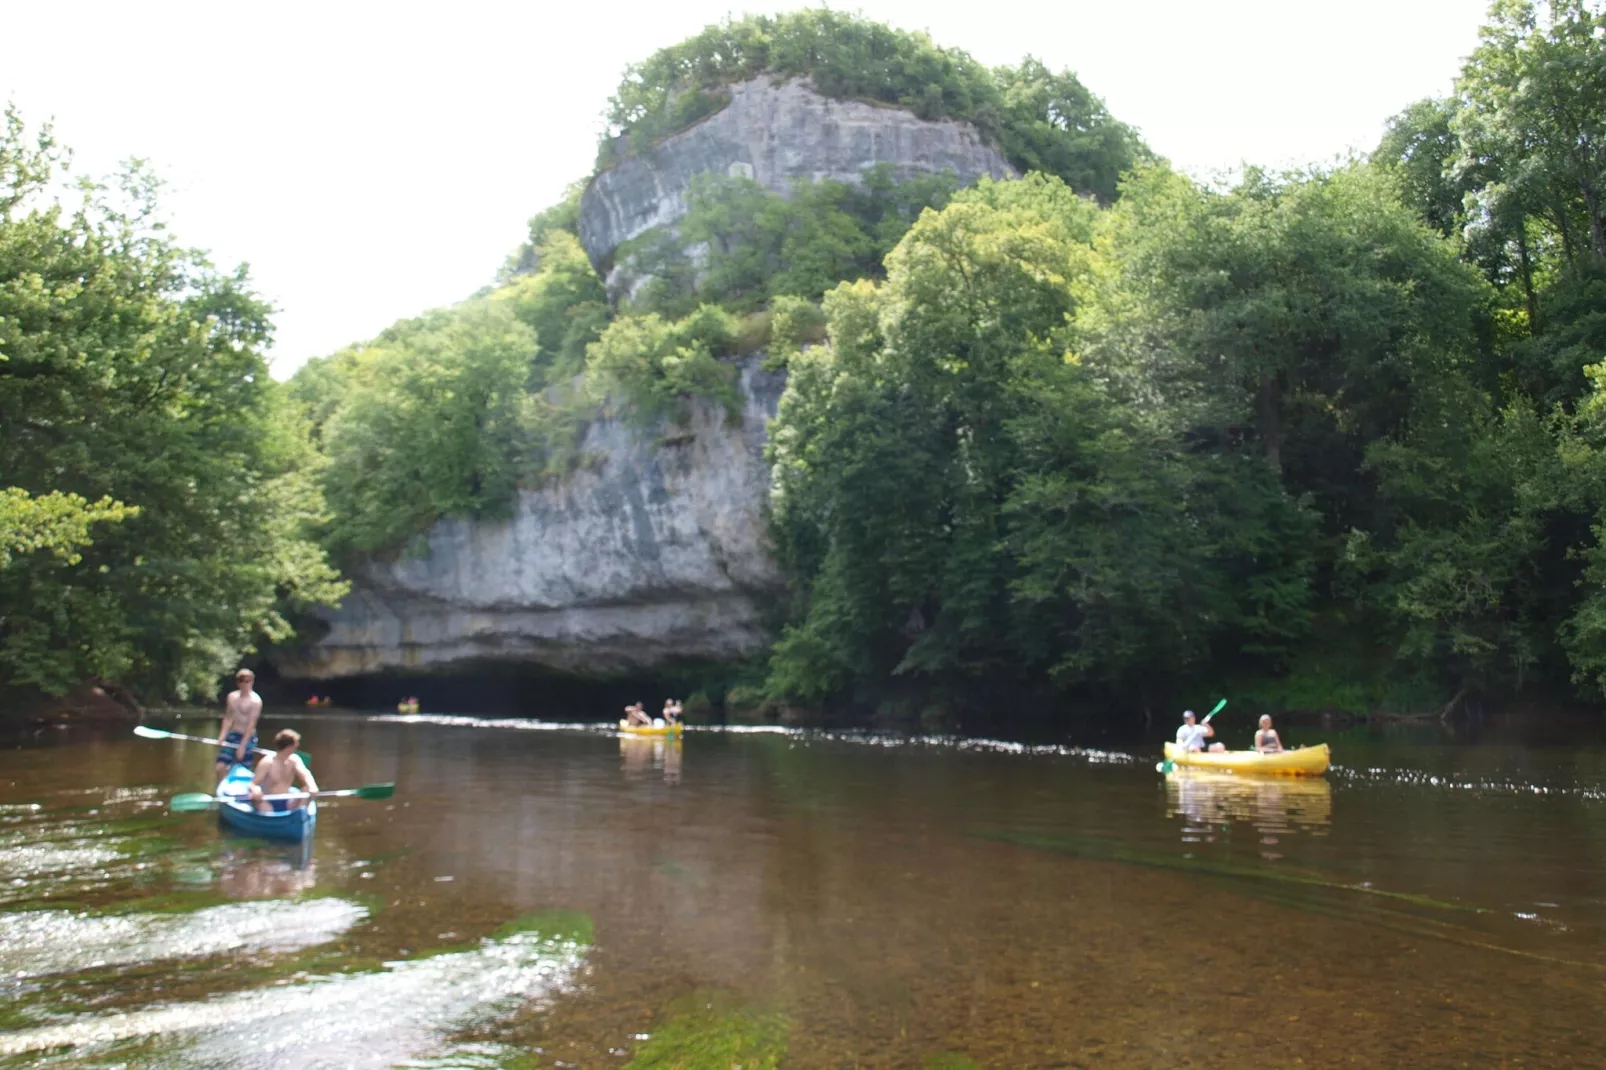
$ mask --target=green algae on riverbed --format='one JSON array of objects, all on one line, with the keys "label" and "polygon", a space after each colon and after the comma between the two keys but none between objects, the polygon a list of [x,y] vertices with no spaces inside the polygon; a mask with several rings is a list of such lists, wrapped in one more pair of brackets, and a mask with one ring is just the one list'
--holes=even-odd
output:
[{"label": "green algae on riverbed", "polygon": [[745,1070],[776,1070],[787,1051],[790,1023],[785,1016],[743,1004],[724,992],[700,991],[674,1003],[665,1011],[665,1020],[654,1027],[649,1039],[642,1043],[626,1066],[627,1070],[699,1070],[740,1066]]},{"label": "green algae on riverbed", "polygon": [[940,1052],[926,1056],[922,1061],[922,1070],[984,1070],[981,1066],[962,1054],[951,1052]]},{"label": "green algae on riverbed", "polygon": [[971,833],[979,838],[1034,849],[1066,854],[1081,858],[1180,871],[1213,877],[1245,881],[1263,881],[1345,892],[1388,899],[1416,906],[1477,914],[1488,913],[1485,908],[1445,901],[1419,895],[1377,889],[1367,885],[1337,882],[1304,872],[1253,866],[1218,860],[1184,857],[1096,839],[1054,836],[1033,832],[1002,830],[984,830]]}]

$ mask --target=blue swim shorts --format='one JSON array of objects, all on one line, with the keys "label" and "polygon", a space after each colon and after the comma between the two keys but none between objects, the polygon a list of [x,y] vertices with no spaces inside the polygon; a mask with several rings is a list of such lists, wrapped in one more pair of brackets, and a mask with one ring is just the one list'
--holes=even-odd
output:
[{"label": "blue swim shorts", "polygon": [[236,749],[242,737],[242,732],[232,730],[226,734],[224,744],[219,748],[218,764],[232,764],[239,763],[251,767],[255,757],[255,752],[258,746],[258,738],[255,733],[250,737],[245,750],[245,756],[242,760],[236,756]]}]

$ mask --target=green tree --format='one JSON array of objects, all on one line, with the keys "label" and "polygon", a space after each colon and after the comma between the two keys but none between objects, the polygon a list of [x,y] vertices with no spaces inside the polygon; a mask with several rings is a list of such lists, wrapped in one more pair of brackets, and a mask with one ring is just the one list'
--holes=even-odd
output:
[{"label": "green tree", "polygon": [[1597,0],[1496,0],[1482,29],[1480,46],[1469,58],[1461,78],[1462,104],[1455,124],[1462,146],[1462,167],[1487,173],[1489,180],[1477,192],[1479,216],[1491,226],[1511,226],[1513,220],[1537,216],[1555,238],[1569,264],[1583,257],[1606,260],[1606,95],[1599,90],[1606,81],[1606,15]]},{"label": "green tree", "polygon": [[686,318],[670,321],[652,312],[644,316],[626,316],[615,320],[587,350],[588,377],[597,402],[611,396],[627,404],[637,420],[650,424],[665,419],[680,420],[688,416],[687,403],[697,397],[716,399],[733,412],[738,403],[733,367],[718,358],[733,355],[738,332],[734,318],[718,306],[703,305]]},{"label": "green tree", "polygon": [[[252,294],[244,270],[219,274],[198,254],[171,243],[156,212],[156,182],[134,167],[114,190],[86,184],[75,208],[64,207],[51,193],[61,162],[47,130],[30,140],[13,109],[0,142],[0,466],[5,482],[32,499],[26,511],[58,512],[70,557],[33,553],[0,571],[0,683],[63,692],[87,677],[115,678],[153,695],[208,693],[216,676],[258,643],[289,637],[286,609],[337,599],[344,589],[308,535],[324,505],[307,473],[312,458],[304,430],[271,380],[261,350],[270,333],[267,306]],[[97,524],[93,542],[81,542],[79,522]]]},{"label": "green tree", "polygon": [[91,527],[99,523],[115,523],[138,512],[108,498],[92,503],[77,495],[52,492],[34,498],[19,487],[0,488],[0,570],[9,566],[15,556],[41,552],[50,554],[64,564],[77,565],[82,559],[82,549],[92,542]]},{"label": "green tree", "polygon": [[530,430],[530,365],[537,348],[536,334],[515,315],[516,300],[480,299],[393,329],[355,355],[341,404],[324,425],[323,436],[328,462],[322,477],[334,518],[328,533],[329,546],[343,555],[391,550],[444,515],[493,516],[506,514],[535,451]]},{"label": "green tree", "polygon": [[796,614],[774,649],[769,687],[776,696],[811,701],[876,694],[897,684],[953,689],[1000,678],[1064,687],[1131,680],[1158,662],[1176,670],[1204,659],[1215,636],[1234,626],[1271,644],[1301,629],[1309,594],[1298,545],[1309,527],[1266,469],[1193,459],[1182,440],[1110,394],[1100,379],[1066,354],[1067,328],[1080,284],[1094,269],[1095,208],[1057,180],[1036,176],[1020,182],[984,183],[918,222],[888,260],[887,283],[842,285],[825,298],[831,343],[798,354],[772,435],[775,541],[799,591]]}]

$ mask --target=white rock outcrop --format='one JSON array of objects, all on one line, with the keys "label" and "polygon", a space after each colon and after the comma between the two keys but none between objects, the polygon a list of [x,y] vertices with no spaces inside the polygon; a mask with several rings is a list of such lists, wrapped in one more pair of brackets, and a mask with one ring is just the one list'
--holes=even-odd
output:
[{"label": "white rock outcrop", "polygon": [[763,371],[755,357],[740,364],[743,413],[734,421],[721,406],[698,402],[687,425],[647,432],[617,417],[593,421],[583,434],[581,468],[556,486],[520,492],[513,517],[502,521],[442,519],[425,535],[423,552],[365,565],[352,576],[353,591],[336,610],[325,613],[328,632],[310,646],[280,652],[273,660],[285,677],[324,679],[389,671],[447,670],[487,662],[515,662],[573,672],[619,672],[694,659],[729,659],[753,654],[767,643],[761,606],[782,584],[768,546],[764,514],[770,476],[763,457],[767,421],[775,414],[785,375]]},{"label": "white rock outcrop", "polygon": [[1017,175],[1006,159],[967,122],[922,120],[901,109],[854,100],[837,100],[818,94],[804,78],[777,81],[765,76],[730,87],[731,102],[717,113],[596,175],[582,195],[579,236],[593,262],[602,268],[620,244],[654,227],[674,225],[687,211],[686,198],[694,176],[705,173],[743,175],[780,194],[789,194],[796,179],[854,182],[875,165],[887,164],[896,178],[950,172],[964,185],[986,176],[1001,178]]}]

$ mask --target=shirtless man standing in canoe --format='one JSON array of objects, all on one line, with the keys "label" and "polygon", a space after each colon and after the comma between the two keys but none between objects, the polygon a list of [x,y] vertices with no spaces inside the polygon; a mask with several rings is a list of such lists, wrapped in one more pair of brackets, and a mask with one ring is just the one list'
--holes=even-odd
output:
[{"label": "shirtless man standing in canoe", "polygon": [[257,749],[257,722],[262,709],[262,700],[253,690],[254,674],[251,670],[242,668],[236,674],[237,690],[228,694],[218,737],[219,752],[217,757],[218,777],[222,778],[234,763],[250,764],[249,754]]},{"label": "shirtless man standing in canoe", "polygon": [[262,759],[258,765],[249,790],[252,805],[258,812],[269,813],[305,807],[307,798],[267,800],[262,796],[288,794],[294,786],[310,794],[319,791],[314,777],[296,752],[301,737],[293,729],[283,729],[274,736],[275,753]]}]

